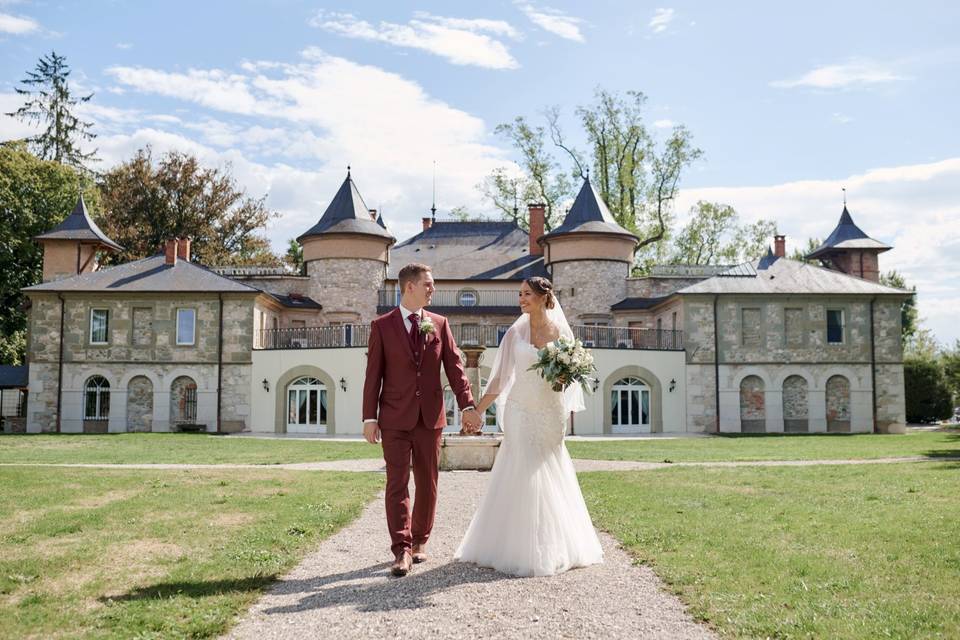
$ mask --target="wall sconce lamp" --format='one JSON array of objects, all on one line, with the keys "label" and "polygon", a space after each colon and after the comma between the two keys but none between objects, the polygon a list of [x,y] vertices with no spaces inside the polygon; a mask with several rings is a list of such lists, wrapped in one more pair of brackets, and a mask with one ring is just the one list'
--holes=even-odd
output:
[{"label": "wall sconce lamp", "polygon": [[342,376],[339,382],[341,388],[345,393],[347,390],[347,383],[345,379]]},{"label": "wall sconce lamp", "polygon": [[593,392],[597,391],[599,387],[599,379],[597,378],[593,378],[591,382]]},{"label": "wall sconce lamp", "polygon": [[269,392],[270,388],[269,382],[265,377],[262,382],[262,385],[265,391]]},{"label": "wall sconce lamp", "polygon": [[669,385],[669,392],[673,392],[675,390],[676,386],[676,381],[675,379],[671,379]]}]

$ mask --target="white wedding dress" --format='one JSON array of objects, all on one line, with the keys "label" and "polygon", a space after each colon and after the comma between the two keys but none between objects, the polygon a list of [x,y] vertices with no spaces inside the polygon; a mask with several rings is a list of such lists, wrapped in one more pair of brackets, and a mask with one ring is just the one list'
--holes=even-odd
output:
[{"label": "white wedding dress", "polygon": [[[586,507],[564,439],[568,419],[569,393],[558,393],[535,371],[527,369],[537,358],[537,349],[529,341],[529,331],[514,324],[502,342],[487,390],[500,390],[498,400],[504,437],[496,457],[486,491],[454,558],[518,576],[543,576],[556,574],[574,568],[602,562],[603,552]],[[581,396],[578,408],[583,409]]]}]

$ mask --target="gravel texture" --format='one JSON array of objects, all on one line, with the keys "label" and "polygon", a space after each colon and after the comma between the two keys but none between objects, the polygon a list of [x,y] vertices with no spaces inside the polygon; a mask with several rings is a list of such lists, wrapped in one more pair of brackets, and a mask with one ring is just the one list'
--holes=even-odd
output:
[{"label": "gravel texture", "polygon": [[258,640],[297,638],[499,638],[715,638],[709,628],[692,620],[679,600],[665,591],[662,583],[648,567],[636,566],[611,537],[601,532],[605,563],[550,577],[516,578],[471,565],[453,562],[452,557],[485,488],[488,475],[474,472],[441,473],[437,519],[429,547],[430,561],[415,566],[409,576],[399,579],[389,576],[389,543],[381,498],[368,506],[358,520],[327,540],[250,609],[226,638]]}]

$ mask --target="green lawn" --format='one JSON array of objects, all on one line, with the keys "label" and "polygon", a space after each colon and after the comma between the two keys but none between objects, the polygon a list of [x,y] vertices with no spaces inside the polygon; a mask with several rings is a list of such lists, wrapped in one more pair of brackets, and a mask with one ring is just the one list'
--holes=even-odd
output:
[{"label": "green lawn", "polygon": [[862,459],[920,455],[934,457],[960,456],[960,432],[912,432],[902,435],[847,434],[795,435],[743,435],[694,438],[592,441],[568,441],[567,445],[572,457],[586,459],[689,462],[708,461],[802,460],[831,459]]},{"label": "green lawn", "polygon": [[649,563],[688,605],[694,616],[710,622],[725,638],[958,638],[960,629],[960,462],[883,465],[758,468],[679,468],[640,472],[581,474],[580,479],[594,522],[620,539],[639,561]]},{"label": "green lawn", "polygon": [[318,542],[354,519],[383,485],[379,474],[254,470],[232,471],[164,471],[44,469],[0,469],[0,547],[0,638],[207,638],[223,633],[235,615],[248,607],[271,581],[293,565]]},{"label": "green lawn", "polygon": [[[381,448],[361,441],[343,442],[303,439],[271,439],[224,437],[195,434],[113,434],[105,435],[0,435],[0,463],[119,463],[272,464],[382,457]],[[854,459],[923,455],[934,457],[960,456],[960,433],[955,432],[915,432],[904,435],[805,435],[727,436],[704,438],[579,441],[568,441],[568,448],[573,458],[651,461],[716,461]]]},{"label": "green lawn", "polygon": [[381,448],[359,440],[355,442],[332,442],[320,440],[243,438],[189,434],[158,433],[145,434],[130,433],[102,435],[0,435],[0,463],[183,463],[206,464],[228,463],[243,464],[269,464],[324,461],[382,457]]}]

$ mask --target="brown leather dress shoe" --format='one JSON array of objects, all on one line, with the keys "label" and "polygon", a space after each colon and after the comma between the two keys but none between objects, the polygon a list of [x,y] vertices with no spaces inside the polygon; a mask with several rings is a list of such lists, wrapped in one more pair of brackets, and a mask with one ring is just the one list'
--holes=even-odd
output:
[{"label": "brown leather dress shoe", "polygon": [[408,574],[412,566],[412,558],[409,551],[405,551],[397,555],[396,560],[391,567],[391,574],[397,577],[402,577]]},{"label": "brown leather dress shoe", "polygon": [[427,561],[428,557],[425,551],[426,545],[414,544],[412,550],[412,562],[416,564],[422,563]]}]

